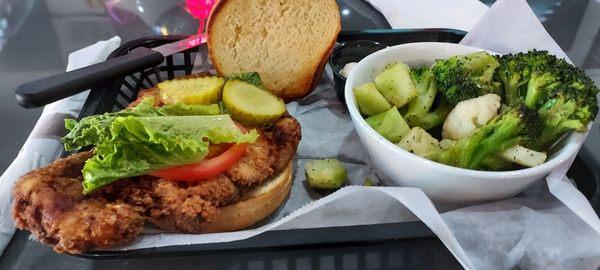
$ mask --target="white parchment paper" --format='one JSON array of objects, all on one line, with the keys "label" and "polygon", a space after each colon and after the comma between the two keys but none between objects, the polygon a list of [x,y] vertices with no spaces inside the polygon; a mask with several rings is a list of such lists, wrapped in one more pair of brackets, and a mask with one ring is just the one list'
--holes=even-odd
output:
[{"label": "white parchment paper", "polygon": [[[365,178],[377,179],[375,172],[353,129],[344,104],[338,101],[333,90],[330,71],[328,70],[313,94],[300,101],[288,104],[288,110],[301,122],[303,136],[294,165],[295,179],[289,199],[273,217],[254,228],[238,232],[192,235],[163,233],[149,230],[130,244],[117,249],[132,249],[231,241],[249,238],[268,230],[325,227],[421,220],[436,234],[466,269],[503,269],[517,267],[536,269],[596,269],[600,264],[600,221],[583,196],[564,175],[567,167],[555,172],[545,181],[540,181],[514,198],[480,205],[460,208],[432,203],[420,189],[405,187],[374,187],[348,186],[325,197],[304,187],[303,163],[312,158],[336,157],[344,162],[349,171],[349,184],[362,184]],[[547,34],[523,0],[499,0],[474,27],[464,43],[500,52],[507,52],[529,48],[547,49],[560,56],[562,52]],[[5,173],[0,184],[0,236],[10,239],[13,230],[6,199],[17,175],[44,164],[53,159],[60,150],[55,142],[26,144],[27,151],[34,151],[41,159],[33,155],[19,155],[9,176]],[[508,31],[529,31],[518,35],[509,36],[507,42],[492,38]],[[75,112],[77,107],[61,105],[53,110]],[[95,48],[99,56],[106,48]]]}]

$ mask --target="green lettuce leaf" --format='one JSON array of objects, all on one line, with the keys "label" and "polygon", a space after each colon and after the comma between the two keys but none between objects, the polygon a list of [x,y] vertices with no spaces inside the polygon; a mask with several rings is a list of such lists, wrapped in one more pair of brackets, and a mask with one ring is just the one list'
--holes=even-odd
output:
[{"label": "green lettuce leaf", "polygon": [[168,105],[161,107],[154,107],[154,98],[145,98],[135,107],[122,110],[117,112],[107,113],[100,115],[96,115],[83,118],[79,123],[73,119],[65,119],[65,128],[70,131],[62,140],[64,146],[67,151],[79,150],[83,147],[91,145],[95,145],[99,142],[106,140],[105,136],[110,133],[108,129],[116,117],[132,116],[136,117],[155,116],[174,116],[197,115],[217,115],[221,113],[220,108],[218,104],[204,105],[188,105],[182,104]]},{"label": "green lettuce leaf", "polygon": [[65,149],[72,150],[91,145],[96,147],[93,157],[85,162],[83,170],[83,179],[84,193],[88,193],[98,188],[111,183],[119,179],[146,174],[163,168],[198,162],[208,155],[208,143],[250,143],[255,141],[258,137],[256,130],[246,133],[241,132],[229,115],[186,115],[192,112],[213,113],[214,109],[207,108],[201,109],[195,105],[174,106],[157,108],[146,107],[149,103],[142,103],[135,108],[118,112],[84,118],[79,122],[71,120],[66,122],[66,127],[71,131],[63,139]]}]

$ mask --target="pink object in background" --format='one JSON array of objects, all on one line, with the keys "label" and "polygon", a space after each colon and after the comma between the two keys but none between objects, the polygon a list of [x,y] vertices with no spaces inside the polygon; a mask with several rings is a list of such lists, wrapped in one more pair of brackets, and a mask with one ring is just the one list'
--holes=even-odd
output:
[{"label": "pink object in background", "polygon": [[217,0],[186,0],[186,6],[191,15],[199,20],[200,24],[199,23],[198,34],[204,37],[204,29],[205,25],[213,6]]},{"label": "pink object in background", "polygon": [[186,0],[186,6],[192,15],[196,18],[202,18],[206,19],[209,15],[213,5],[215,4],[216,0]]}]

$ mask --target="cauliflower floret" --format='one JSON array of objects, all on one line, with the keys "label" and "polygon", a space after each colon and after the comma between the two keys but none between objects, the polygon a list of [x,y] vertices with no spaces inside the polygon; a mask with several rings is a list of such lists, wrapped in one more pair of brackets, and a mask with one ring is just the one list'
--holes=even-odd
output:
[{"label": "cauliflower floret", "polygon": [[465,100],[457,104],[448,115],[443,125],[442,135],[443,139],[458,140],[462,138],[467,137],[475,130],[479,127],[484,125],[489,121],[498,115],[498,111],[501,105],[501,97],[495,94],[487,94],[476,98]]}]

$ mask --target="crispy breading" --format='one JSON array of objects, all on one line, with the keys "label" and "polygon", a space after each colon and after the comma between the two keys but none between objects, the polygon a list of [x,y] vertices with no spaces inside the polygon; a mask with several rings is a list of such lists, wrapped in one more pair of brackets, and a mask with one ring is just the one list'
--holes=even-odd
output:
[{"label": "crispy breading", "polygon": [[22,177],[17,183],[14,190],[13,216],[17,228],[31,230],[39,240],[53,246],[56,252],[79,253],[95,248],[104,248],[125,243],[133,239],[141,232],[144,223],[147,219],[161,228],[188,233],[199,233],[204,231],[204,227],[219,213],[219,207],[231,204],[243,197],[243,193],[282,171],[294,156],[300,139],[300,125],[293,117],[286,115],[268,128],[260,129],[260,136],[256,143],[251,144],[243,158],[225,173],[209,179],[196,182],[175,182],[148,176],[142,176],[119,180],[88,195],[82,195],[82,179],[81,170],[86,160],[91,157],[92,152],[84,152],[58,160],[44,168],[33,171]]},{"label": "crispy breading", "polygon": [[294,118],[288,114],[286,115],[273,124],[273,125],[268,131],[264,133],[264,137],[275,147],[271,152],[270,156],[269,156],[272,169],[276,172],[280,172],[286,167],[296,154],[297,148],[301,138],[301,127],[299,122]]},{"label": "crispy breading", "polygon": [[17,228],[30,230],[42,242],[52,245],[57,252],[77,253],[94,248],[118,245],[129,241],[140,233],[145,220],[140,214],[140,210],[128,204],[109,203],[103,199],[83,196],[81,181],[81,169],[85,161],[92,155],[88,152],[84,152],[57,161],[46,167],[32,171],[21,178],[14,187],[13,217]]},{"label": "crispy breading", "polygon": [[140,210],[127,204],[119,203],[110,203],[101,199],[88,199],[82,201],[66,212],[65,211],[57,225],[57,230],[54,234],[59,236],[59,240],[54,249],[59,252],[75,253],[99,247],[107,247],[119,245],[133,240],[142,230],[145,220],[140,214]]},{"label": "crispy breading", "polygon": [[244,186],[250,186],[262,182],[270,177],[274,172],[274,171],[269,162],[269,156],[272,152],[268,141],[262,136],[255,143],[248,147],[246,154],[235,164],[224,173],[235,183]]},{"label": "crispy breading", "polygon": [[300,126],[296,119],[287,115],[280,119],[270,127],[262,131],[259,140],[249,147],[245,156],[231,168],[227,170],[225,174],[230,177],[233,182],[239,185],[248,186],[259,184],[282,170],[289,162],[296,152],[297,146],[301,138]]},{"label": "crispy breading", "polygon": [[[181,183],[160,179],[156,179],[153,183],[153,189],[149,191],[155,199],[155,206],[150,208],[150,221],[167,230],[174,230],[187,233],[194,233],[202,231],[202,223],[205,221],[211,221],[218,213],[218,207],[235,201],[239,197],[239,192],[237,188],[230,180],[227,176],[221,174],[205,181],[190,183]],[[165,219],[169,221],[169,226],[164,225],[166,222],[157,222]]]}]

